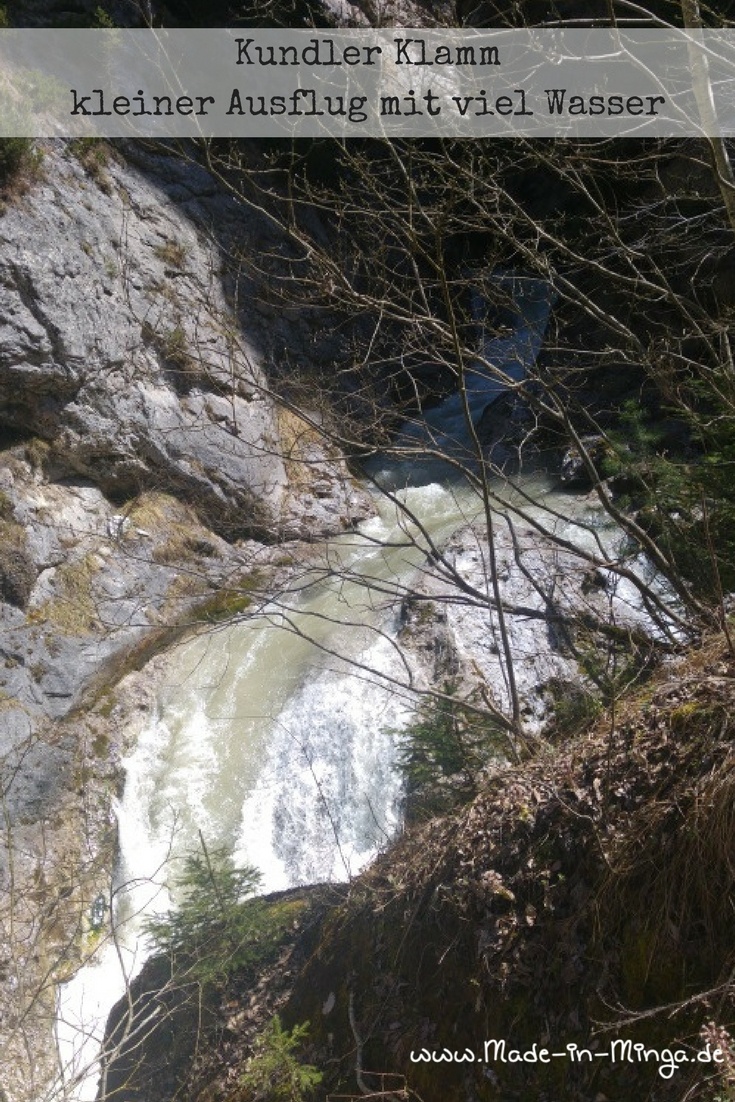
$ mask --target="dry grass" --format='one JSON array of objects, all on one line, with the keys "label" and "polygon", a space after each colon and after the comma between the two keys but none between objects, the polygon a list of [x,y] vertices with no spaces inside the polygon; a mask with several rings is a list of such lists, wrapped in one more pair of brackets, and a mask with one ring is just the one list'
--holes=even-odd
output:
[{"label": "dry grass", "polygon": [[308,490],[313,482],[315,455],[321,455],[323,448],[323,441],[316,429],[286,407],[277,406],[277,420],[280,443],[279,447],[292,491]]},{"label": "dry grass", "polygon": [[167,267],[177,270],[182,270],[185,266],[188,249],[183,244],[169,239],[163,243],[155,246],[153,251],[157,258],[163,261]]},{"label": "dry grass", "polygon": [[632,1003],[675,1001],[702,988],[727,984],[735,961],[735,940],[732,935],[735,900],[735,752],[718,740],[725,716],[709,713],[691,713],[690,722],[701,727],[702,736],[695,734],[695,752],[682,757],[675,781],[651,798],[634,819],[628,831],[610,853],[610,868],[597,895],[601,940],[608,941],[618,933],[630,958],[626,972],[626,994]]},{"label": "dry grass", "polygon": [[139,495],[125,510],[125,516],[129,523],[123,539],[137,539],[137,529],[148,533],[153,540],[151,557],[153,561],[162,565],[181,565],[192,562],[196,557],[193,549],[197,534],[203,530],[194,511],[171,495],[157,491],[148,491]]},{"label": "dry grass", "polygon": [[101,568],[99,560],[95,555],[89,554],[80,559],[65,563],[57,569],[54,579],[56,596],[42,603],[29,614],[29,620],[36,623],[49,623],[57,630],[68,635],[88,635],[100,630],[101,626],[93,593],[93,579]]},{"label": "dry grass", "polygon": [[[680,1038],[695,1039],[713,1013],[727,1025],[733,1014],[735,949],[735,667],[719,637],[672,668],[661,669],[635,696],[597,719],[585,733],[513,768],[501,769],[468,809],[410,832],[351,888],[351,903],[325,938],[320,966],[326,984],[361,965],[357,955],[373,960],[387,937],[391,972],[405,985],[382,1017],[379,979],[362,976],[361,1000],[373,1010],[390,1050],[390,1019],[407,1021],[431,1019],[436,1047],[452,1043],[451,1027],[479,1045],[483,1036],[544,1035],[589,1043],[602,1022],[616,1034],[662,1048]],[[564,1097],[579,1102],[596,1096],[668,1099],[703,1098],[695,1071],[650,1093],[651,1070],[608,1071],[598,1066],[592,1079],[549,1083],[541,1068],[525,1081],[509,1073],[496,1098]],[[295,1013],[309,1017],[323,994],[315,973],[300,980],[294,998]],[[470,986],[483,1014],[464,1004]],[[442,1096],[457,1098],[448,1077]],[[439,1092],[438,1070],[432,1066],[432,1090]],[[420,1091],[425,1084],[411,1067],[412,1082]],[[397,1071],[410,1065],[390,1061]]]},{"label": "dry grass", "polygon": [[36,579],[36,569],[30,556],[27,537],[25,529],[13,520],[12,504],[5,494],[0,502],[0,567],[0,598],[20,608],[25,608]]},{"label": "dry grass", "polygon": [[70,142],[68,147],[70,152],[77,160],[86,173],[97,185],[104,194],[111,195],[113,188],[113,182],[107,171],[111,163],[117,160],[117,155],[109,144],[104,139],[92,137],[80,137]]}]

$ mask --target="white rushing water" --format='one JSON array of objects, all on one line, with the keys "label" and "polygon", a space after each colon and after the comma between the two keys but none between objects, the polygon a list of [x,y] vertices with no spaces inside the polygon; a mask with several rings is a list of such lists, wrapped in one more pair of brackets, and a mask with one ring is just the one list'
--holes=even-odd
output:
[{"label": "white rushing water", "polygon": [[[94,1102],[99,1072],[96,1060],[109,1011],[149,954],[140,930],[145,916],[169,909],[169,886],[184,855],[199,849],[199,831],[210,847],[226,847],[238,864],[258,867],[265,892],[300,884],[347,879],[363,868],[399,825],[401,789],[396,769],[396,735],[413,714],[410,692],[396,692],[395,680],[405,683],[408,675],[394,642],[399,602],[370,589],[369,578],[382,588],[406,585],[424,554],[406,538],[405,519],[385,500],[379,516],[361,526],[360,532],[333,541],[324,552],[328,569],[314,570],[315,581],[255,619],[227,625],[183,643],[170,655],[157,710],[125,762],[125,791],[118,806],[119,858],[113,885],[116,942],[108,942],[72,980],[59,988],[57,1034],[63,1073],[57,1096],[77,1102]],[[402,496],[438,539],[479,512],[468,492],[431,485],[404,491]]]},{"label": "white rushing water", "polygon": [[[393,834],[399,822],[401,788],[395,767],[397,734],[411,718],[413,703],[410,689],[395,689],[411,680],[395,643],[399,601],[384,592],[406,584],[426,555],[420,540],[406,539],[406,521],[387,499],[379,499],[380,516],[324,548],[323,577],[255,619],[232,624],[179,645],[171,656],[156,712],[125,763],[126,784],[118,809],[119,859],[113,883],[115,942],[109,941],[77,975],[59,989],[57,1031],[62,1074],[55,1095],[67,1102],[94,1102],[99,1071],[96,1061],[108,1012],[142,965],[148,951],[140,932],[145,916],[169,909],[169,888],[184,855],[198,850],[200,833],[210,847],[225,847],[241,865],[255,865],[263,876],[263,891],[328,880],[345,880],[358,871]],[[510,380],[519,380],[539,349],[553,296],[543,281],[503,277],[518,316],[509,334],[486,339],[478,321],[482,354]],[[468,489],[431,481],[448,476],[445,468],[413,463],[414,486],[398,493],[438,543],[481,511]],[[506,384],[474,367],[466,381],[467,399],[450,398],[427,416],[424,428],[407,430],[409,439],[453,451],[467,449],[466,401],[473,421]],[[399,487],[406,473],[392,471],[384,482]]]}]

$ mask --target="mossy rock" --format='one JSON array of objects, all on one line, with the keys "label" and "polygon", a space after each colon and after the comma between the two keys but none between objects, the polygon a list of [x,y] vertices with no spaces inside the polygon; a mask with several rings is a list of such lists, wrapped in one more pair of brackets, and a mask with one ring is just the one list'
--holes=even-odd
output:
[{"label": "mossy rock", "polygon": [[721,707],[695,699],[683,703],[672,712],[670,718],[670,725],[672,733],[679,737],[686,737],[703,736],[718,729],[728,717]]}]

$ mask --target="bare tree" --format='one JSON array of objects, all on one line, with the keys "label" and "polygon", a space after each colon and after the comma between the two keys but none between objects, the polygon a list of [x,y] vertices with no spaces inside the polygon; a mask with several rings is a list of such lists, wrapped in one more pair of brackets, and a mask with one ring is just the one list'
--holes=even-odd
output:
[{"label": "bare tree", "polygon": [[[644,632],[618,622],[617,606],[606,598],[572,610],[561,598],[570,572],[584,573],[599,595],[626,584],[655,630],[651,650],[668,648],[706,628],[726,625],[726,596],[735,576],[731,479],[733,391],[732,172],[725,142],[607,140],[579,142],[333,142],[271,147],[213,141],[181,155],[198,157],[229,192],[275,227],[283,244],[272,256],[253,256],[227,246],[234,300],[251,292],[312,319],[314,340],[331,348],[320,369],[318,352],[300,369],[296,350],[272,361],[267,392],[292,419],[297,441],[287,457],[309,481],[318,465],[305,445],[316,436],[330,452],[345,455],[398,515],[390,540],[413,562],[414,575],[383,575],[331,549],[291,571],[282,589],[240,615],[264,616],[309,639],[336,661],[346,657],[302,611],[302,595],[334,575],[385,608],[470,608],[480,611],[497,640],[501,672],[499,685],[476,684],[461,702],[467,713],[504,730],[516,754],[531,748],[534,737],[525,717],[512,624],[534,618],[550,625],[581,656],[587,630],[615,656],[617,645],[641,645]],[[404,492],[406,483],[440,478],[452,483],[477,531],[481,572],[470,575]],[[569,528],[559,498],[546,499],[528,476],[564,455],[618,531],[613,537],[589,514]],[[405,654],[397,675],[370,666],[361,652],[348,658],[359,671],[412,698],[418,689],[440,704],[453,701],[445,684],[420,685]],[[223,385],[203,347],[174,348],[180,369],[221,390]],[[544,606],[519,603],[503,584],[502,572],[512,560],[520,566]],[[555,571],[538,578],[522,533],[532,531],[557,556]],[[232,335],[232,377],[248,373],[248,353],[230,318],[222,320]],[[383,618],[369,630],[401,648]],[[144,1037],[150,1022],[135,1024],[131,1014],[126,1039]],[[697,6],[681,4],[687,25],[698,25]],[[608,683],[618,692],[616,661],[609,661]],[[354,611],[342,623],[359,623]]]}]

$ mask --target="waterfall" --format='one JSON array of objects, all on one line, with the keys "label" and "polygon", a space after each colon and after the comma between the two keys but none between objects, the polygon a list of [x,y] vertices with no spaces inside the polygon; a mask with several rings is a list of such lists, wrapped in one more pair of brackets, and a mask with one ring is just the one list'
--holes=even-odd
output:
[{"label": "waterfall", "polygon": [[395,732],[404,726],[410,713],[408,706],[380,684],[379,674],[390,670],[393,657],[389,640],[379,639],[360,659],[375,675],[360,677],[326,670],[298,689],[275,720],[266,758],[257,784],[244,803],[236,854],[239,863],[251,862],[263,870],[266,891],[300,884],[349,879],[390,839],[399,822],[400,783],[395,768]]},{"label": "waterfall", "polygon": [[[472,315],[476,332],[477,359],[466,364],[462,380],[462,390],[453,393],[436,406],[423,412],[420,419],[403,428],[398,444],[420,452],[421,444],[472,465],[477,459],[468,419],[476,426],[485,410],[514,384],[521,382],[539,354],[555,295],[549,283],[540,279],[515,275],[497,275],[492,280],[506,301],[507,324],[500,335],[488,326],[488,301],[478,290],[472,293]],[[427,481],[446,477],[448,467],[440,460],[423,458],[418,471],[414,470],[414,482],[420,477]]]},{"label": "waterfall", "polygon": [[[198,848],[200,830],[208,845],[228,848],[239,865],[255,865],[262,874],[264,892],[316,881],[345,880],[358,872],[392,836],[400,823],[401,785],[395,766],[397,733],[409,722],[414,706],[409,692],[396,692],[395,682],[407,679],[395,642],[398,629],[397,601],[370,594],[370,579],[384,588],[405,586],[422,560],[423,552],[406,537],[406,524],[394,504],[378,501],[379,515],[361,526],[360,532],[332,541],[324,551],[330,570],[314,569],[314,582],[254,619],[228,624],[180,644],[170,655],[157,709],[124,762],[126,784],[117,808],[119,855],[114,877],[116,944],[108,943],[70,982],[59,987],[57,1031],[67,1102],[95,1102],[98,1073],[96,1062],[108,1012],[151,952],[140,934],[144,916],[169,909],[171,883],[183,856]],[[466,490],[434,485],[403,491],[403,497],[440,540],[479,509]]]},{"label": "waterfall", "polygon": [[[67,1102],[95,1102],[98,1073],[96,1061],[108,1013],[150,953],[140,932],[146,915],[167,910],[180,859],[197,848],[200,831],[208,846],[225,847],[239,863],[258,867],[266,891],[317,881],[350,879],[389,839],[400,823],[400,783],[395,766],[397,733],[409,723],[414,708],[407,669],[396,645],[398,594],[423,562],[427,549],[423,538],[413,539],[399,507],[377,495],[378,517],[325,547],[323,576],[252,619],[231,624],[180,644],[171,655],[156,713],[124,763],[127,782],[118,808],[119,858],[113,881],[115,937],[59,992],[57,1030],[62,1073],[56,1096]],[[473,420],[514,381],[519,381],[539,351],[552,301],[550,286],[538,279],[502,275],[497,279],[512,306],[513,320],[506,336],[485,333],[485,304],[477,294],[473,305],[480,357],[465,373],[465,399],[455,394],[426,415],[424,425],[405,427],[401,440],[466,453],[469,440],[465,402]],[[478,515],[481,504],[464,483],[450,482],[445,468],[412,462],[376,479],[383,485],[405,486],[396,493],[437,544]]]}]

